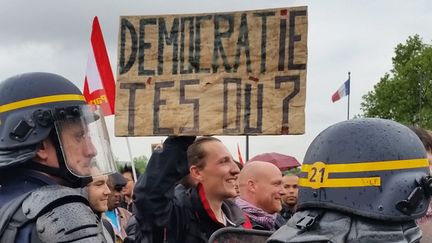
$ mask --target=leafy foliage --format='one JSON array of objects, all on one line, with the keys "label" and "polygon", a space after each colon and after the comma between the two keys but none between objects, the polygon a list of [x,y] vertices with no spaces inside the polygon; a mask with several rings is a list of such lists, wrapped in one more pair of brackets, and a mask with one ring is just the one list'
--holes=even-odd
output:
[{"label": "leafy foliage", "polygon": [[[134,157],[133,159],[136,171],[137,171],[141,174],[143,174],[146,168],[148,162],[148,158],[144,155],[140,155],[142,156]],[[118,171],[121,171],[121,167],[122,169],[125,165],[125,163],[123,162],[119,161],[119,159],[115,157],[115,161],[117,168]],[[130,165],[130,161],[129,163],[126,163]]]},{"label": "leafy foliage", "polygon": [[405,44],[398,44],[395,50],[395,56],[392,58],[393,66],[389,73],[385,73],[378,83],[374,87],[374,89],[362,97],[363,101],[361,104],[361,108],[365,117],[374,117],[394,120],[406,124],[414,124],[424,128],[432,129],[432,46],[424,43],[418,35],[410,36]]},{"label": "leafy foliage", "polygon": [[148,162],[148,158],[144,155],[141,156],[133,158],[134,164],[136,169],[139,173],[143,174],[146,168]]}]

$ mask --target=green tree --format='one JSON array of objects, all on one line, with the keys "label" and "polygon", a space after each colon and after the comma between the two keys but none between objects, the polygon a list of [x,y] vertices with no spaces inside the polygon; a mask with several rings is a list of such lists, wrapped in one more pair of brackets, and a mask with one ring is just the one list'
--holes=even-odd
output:
[{"label": "green tree", "polygon": [[120,162],[119,158],[115,156],[114,159],[114,160],[116,167],[117,171],[119,171],[123,168],[124,164],[121,162]]},{"label": "green tree", "polygon": [[141,156],[133,158],[134,164],[137,171],[142,174],[145,170],[148,162],[148,158],[144,155],[141,155]]},{"label": "green tree", "polygon": [[[133,159],[136,171],[137,170],[140,174],[144,173],[146,167],[148,162],[148,158],[144,155],[140,155],[142,156],[134,157]],[[116,164],[117,168],[118,171],[122,171],[125,165],[129,165],[130,167],[130,162],[122,162],[116,157],[115,156],[114,160]]]},{"label": "green tree", "polygon": [[374,87],[374,89],[362,97],[361,109],[364,117],[374,117],[394,120],[406,124],[414,124],[425,128],[432,129],[432,46],[423,42],[419,35],[410,36],[404,44],[398,44],[395,50],[395,56],[392,58],[393,66],[389,73],[385,73],[378,83]]}]

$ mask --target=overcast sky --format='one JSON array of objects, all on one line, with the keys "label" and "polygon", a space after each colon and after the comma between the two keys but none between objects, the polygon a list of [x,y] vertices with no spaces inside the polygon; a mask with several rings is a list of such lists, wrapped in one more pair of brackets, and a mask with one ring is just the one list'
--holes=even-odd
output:
[{"label": "overcast sky", "polygon": [[[41,71],[58,73],[75,82],[78,87],[82,88],[90,42],[91,24],[94,16],[98,16],[105,39],[112,67],[115,73],[117,68],[117,47],[119,23],[119,15],[154,15],[235,11],[308,5],[309,28],[308,33],[308,48],[306,114],[305,135],[289,136],[270,136],[250,137],[250,157],[260,153],[275,151],[292,155],[301,161],[310,143],[317,134],[328,126],[346,119],[347,97],[336,103],[331,102],[331,96],[347,78],[347,72],[351,71],[351,116],[361,113],[360,109],[361,97],[372,89],[382,76],[391,69],[395,46],[405,41],[410,35],[419,34],[425,42],[430,43],[432,38],[432,1],[428,0],[409,1],[403,0],[332,0],[318,1],[246,0],[162,0],[158,1],[142,0],[73,0],[69,1],[49,0],[26,1],[22,0],[3,1],[0,10],[0,80],[23,72]],[[150,143],[160,142],[164,137],[130,138],[133,157],[143,155],[150,156]],[[114,155],[124,161],[129,160],[125,138],[114,138],[113,117],[107,117]],[[239,143],[245,157],[245,137],[221,137],[236,158],[236,144]]]}]

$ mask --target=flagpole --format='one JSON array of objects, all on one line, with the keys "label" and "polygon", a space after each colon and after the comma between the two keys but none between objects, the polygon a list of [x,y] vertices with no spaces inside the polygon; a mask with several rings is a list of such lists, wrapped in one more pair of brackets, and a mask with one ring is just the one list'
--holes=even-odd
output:
[{"label": "flagpole", "polygon": [[245,161],[246,163],[249,159],[249,135],[246,135],[246,161]]},{"label": "flagpole", "polygon": [[348,72],[348,90],[349,90],[348,94],[348,98],[347,111],[347,120],[349,120],[349,116],[350,117],[349,115],[350,105],[350,98],[351,90],[350,85],[351,87],[350,82],[351,82],[350,79],[350,72]]},{"label": "flagpole", "polygon": [[135,168],[134,162],[132,156],[130,145],[128,137],[126,137],[127,146],[130,159],[131,163],[133,177],[135,182],[137,181],[136,169]]}]

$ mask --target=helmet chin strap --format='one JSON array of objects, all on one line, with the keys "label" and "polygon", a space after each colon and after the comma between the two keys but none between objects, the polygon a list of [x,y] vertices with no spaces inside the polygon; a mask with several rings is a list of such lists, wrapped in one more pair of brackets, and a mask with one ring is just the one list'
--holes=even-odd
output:
[{"label": "helmet chin strap", "polygon": [[59,166],[59,168],[49,166],[39,163],[30,163],[30,168],[39,171],[46,173],[53,176],[59,177],[63,181],[62,185],[67,186],[73,188],[77,188],[84,187],[89,184],[92,180],[92,176],[87,176],[79,177],[75,175],[68,169],[63,155],[58,137],[54,129],[53,129],[49,136],[54,145]]}]

